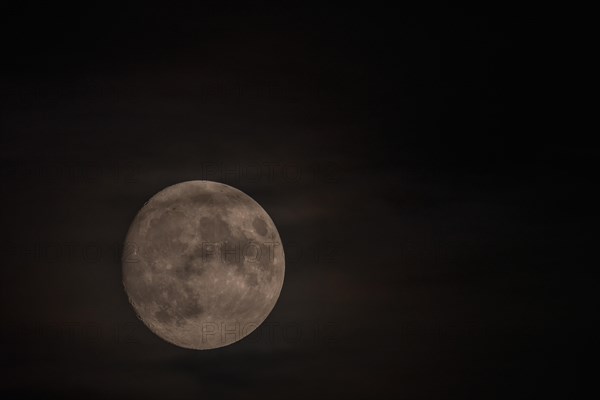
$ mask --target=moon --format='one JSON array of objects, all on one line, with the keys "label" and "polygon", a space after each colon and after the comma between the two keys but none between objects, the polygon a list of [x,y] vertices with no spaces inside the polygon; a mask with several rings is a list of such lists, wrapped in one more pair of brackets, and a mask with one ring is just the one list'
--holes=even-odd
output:
[{"label": "moon", "polygon": [[265,320],[276,304],[283,285],[285,266],[284,252],[279,234],[272,220],[260,205],[243,192],[225,184],[208,181],[187,181],[166,188],[155,195],[144,205],[133,220],[126,237],[122,261],[123,283],[130,302],[138,316],[151,331],[168,342],[184,348],[202,350],[227,346],[247,336]]}]

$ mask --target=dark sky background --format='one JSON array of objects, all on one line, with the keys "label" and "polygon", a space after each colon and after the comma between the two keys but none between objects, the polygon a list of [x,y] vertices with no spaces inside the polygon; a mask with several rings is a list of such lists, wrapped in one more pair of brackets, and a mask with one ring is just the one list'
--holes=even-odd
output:
[{"label": "dark sky background", "polygon": [[[241,6],[212,4],[108,7],[85,4],[77,7],[2,7],[0,170],[2,174],[2,347],[1,393],[3,398],[200,398],[330,398],[477,399],[536,398],[547,393],[571,396],[577,392],[579,341],[571,337],[592,327],[591,309],[582,306],[592,297],[593,275],[584,272],[582,250],[593,239],[585,233],[592,199],[575,193],[591,184],[594,149],[583,142],[552,138],[546,127],[559,122],[542,104],[555,90],[541,50],[547,38],[534,9],[458,9],[436,6],[423,10],[356,5],[310,7],[296,3],[275,7],[253,2]],[[137,319],[122,287],[120,255],[129,224],[146,200],[168,185],[196,178],[222,182],[242,190],[262,205],[277,225],[286,253],[286,277],[280,299],[265,324],[242,342],[209,352],[180,349],[156,337]]]}]

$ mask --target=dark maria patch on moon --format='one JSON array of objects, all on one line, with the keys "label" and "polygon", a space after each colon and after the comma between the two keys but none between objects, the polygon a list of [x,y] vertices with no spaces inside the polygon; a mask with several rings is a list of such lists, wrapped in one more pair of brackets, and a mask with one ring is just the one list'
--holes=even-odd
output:
[{"label": "dark maria patch on moon", "polygon": [[267,225],[264,220],[259,217],[255,217],[253,222],[253,226],[256,230],[261,236],[265,236],[268,232]]},{"label": "dark maria patch on moon", "polygon": [[285,267],[283,247],[274,223],[258,203],[242,192],[224,184],[207,181],[188,181],[168,187],[155,195],[144,205],[131,224],[126,240],[123,258],[123,283],[131,304],[139,317],[153,332],[165,340],[181,347],[193,349],[210,349],[229,345],[248,335],[265,320],[277,301],[283,284]]}]

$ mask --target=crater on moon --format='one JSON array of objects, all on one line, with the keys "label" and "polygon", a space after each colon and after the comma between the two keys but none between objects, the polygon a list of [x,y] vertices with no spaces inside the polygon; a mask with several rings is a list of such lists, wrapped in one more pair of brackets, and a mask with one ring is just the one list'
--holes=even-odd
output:
[{"label": "crater on moon", "polygon": [[274,223],[261,206],[243,192],[224,184],[207,181],[188,181],[168,187],[155,195],[143,206],[130,226],[125,245],[127,252],[123,257],[123,282],[130,301],[140,319],[156,334],[168,342],[189,349],[210,349],[229,345],[248,335],[265,320],[277,301],[283,284],[285,267],[283,247]]}]

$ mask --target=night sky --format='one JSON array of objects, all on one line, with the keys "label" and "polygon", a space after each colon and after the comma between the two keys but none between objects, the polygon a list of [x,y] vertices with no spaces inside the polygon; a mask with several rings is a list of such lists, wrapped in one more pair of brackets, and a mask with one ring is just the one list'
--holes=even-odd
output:
[{"label": "night sky", "polygon": [[[542,54],[544,35],[536,26],[535,9],[459,9],[432,5],[423,10],[356,5],[311,7],[299,2],[275,7],[253,2],[243,5],[208,3],[108,7],[84,4],[77,7],[1,6],[0,169],[2,174],[1,241],[3,258],[1,272],[2,345],[0,391],[3,398],[198,398],[325,398],[474,399],[538,398],[546,394],[575,395],[581,337],[592,325],[593,274],[584,271],[583,249],[593,240],[586,232],[592,198],[577,192],[591,185],[594,149],[579,140],[554,139],[546,128],[558,119],[542,105],[554,91]],[[136,316],[122,287],[120,258],[127,229],[144,202],[167,186],[196,178],[223,182],[246,192],[268,212],[278,228],[286,254],[286,276],[280,299],[265,323],[250,336],[234,345],[206,352],[178,348],[153,335]]]}]

